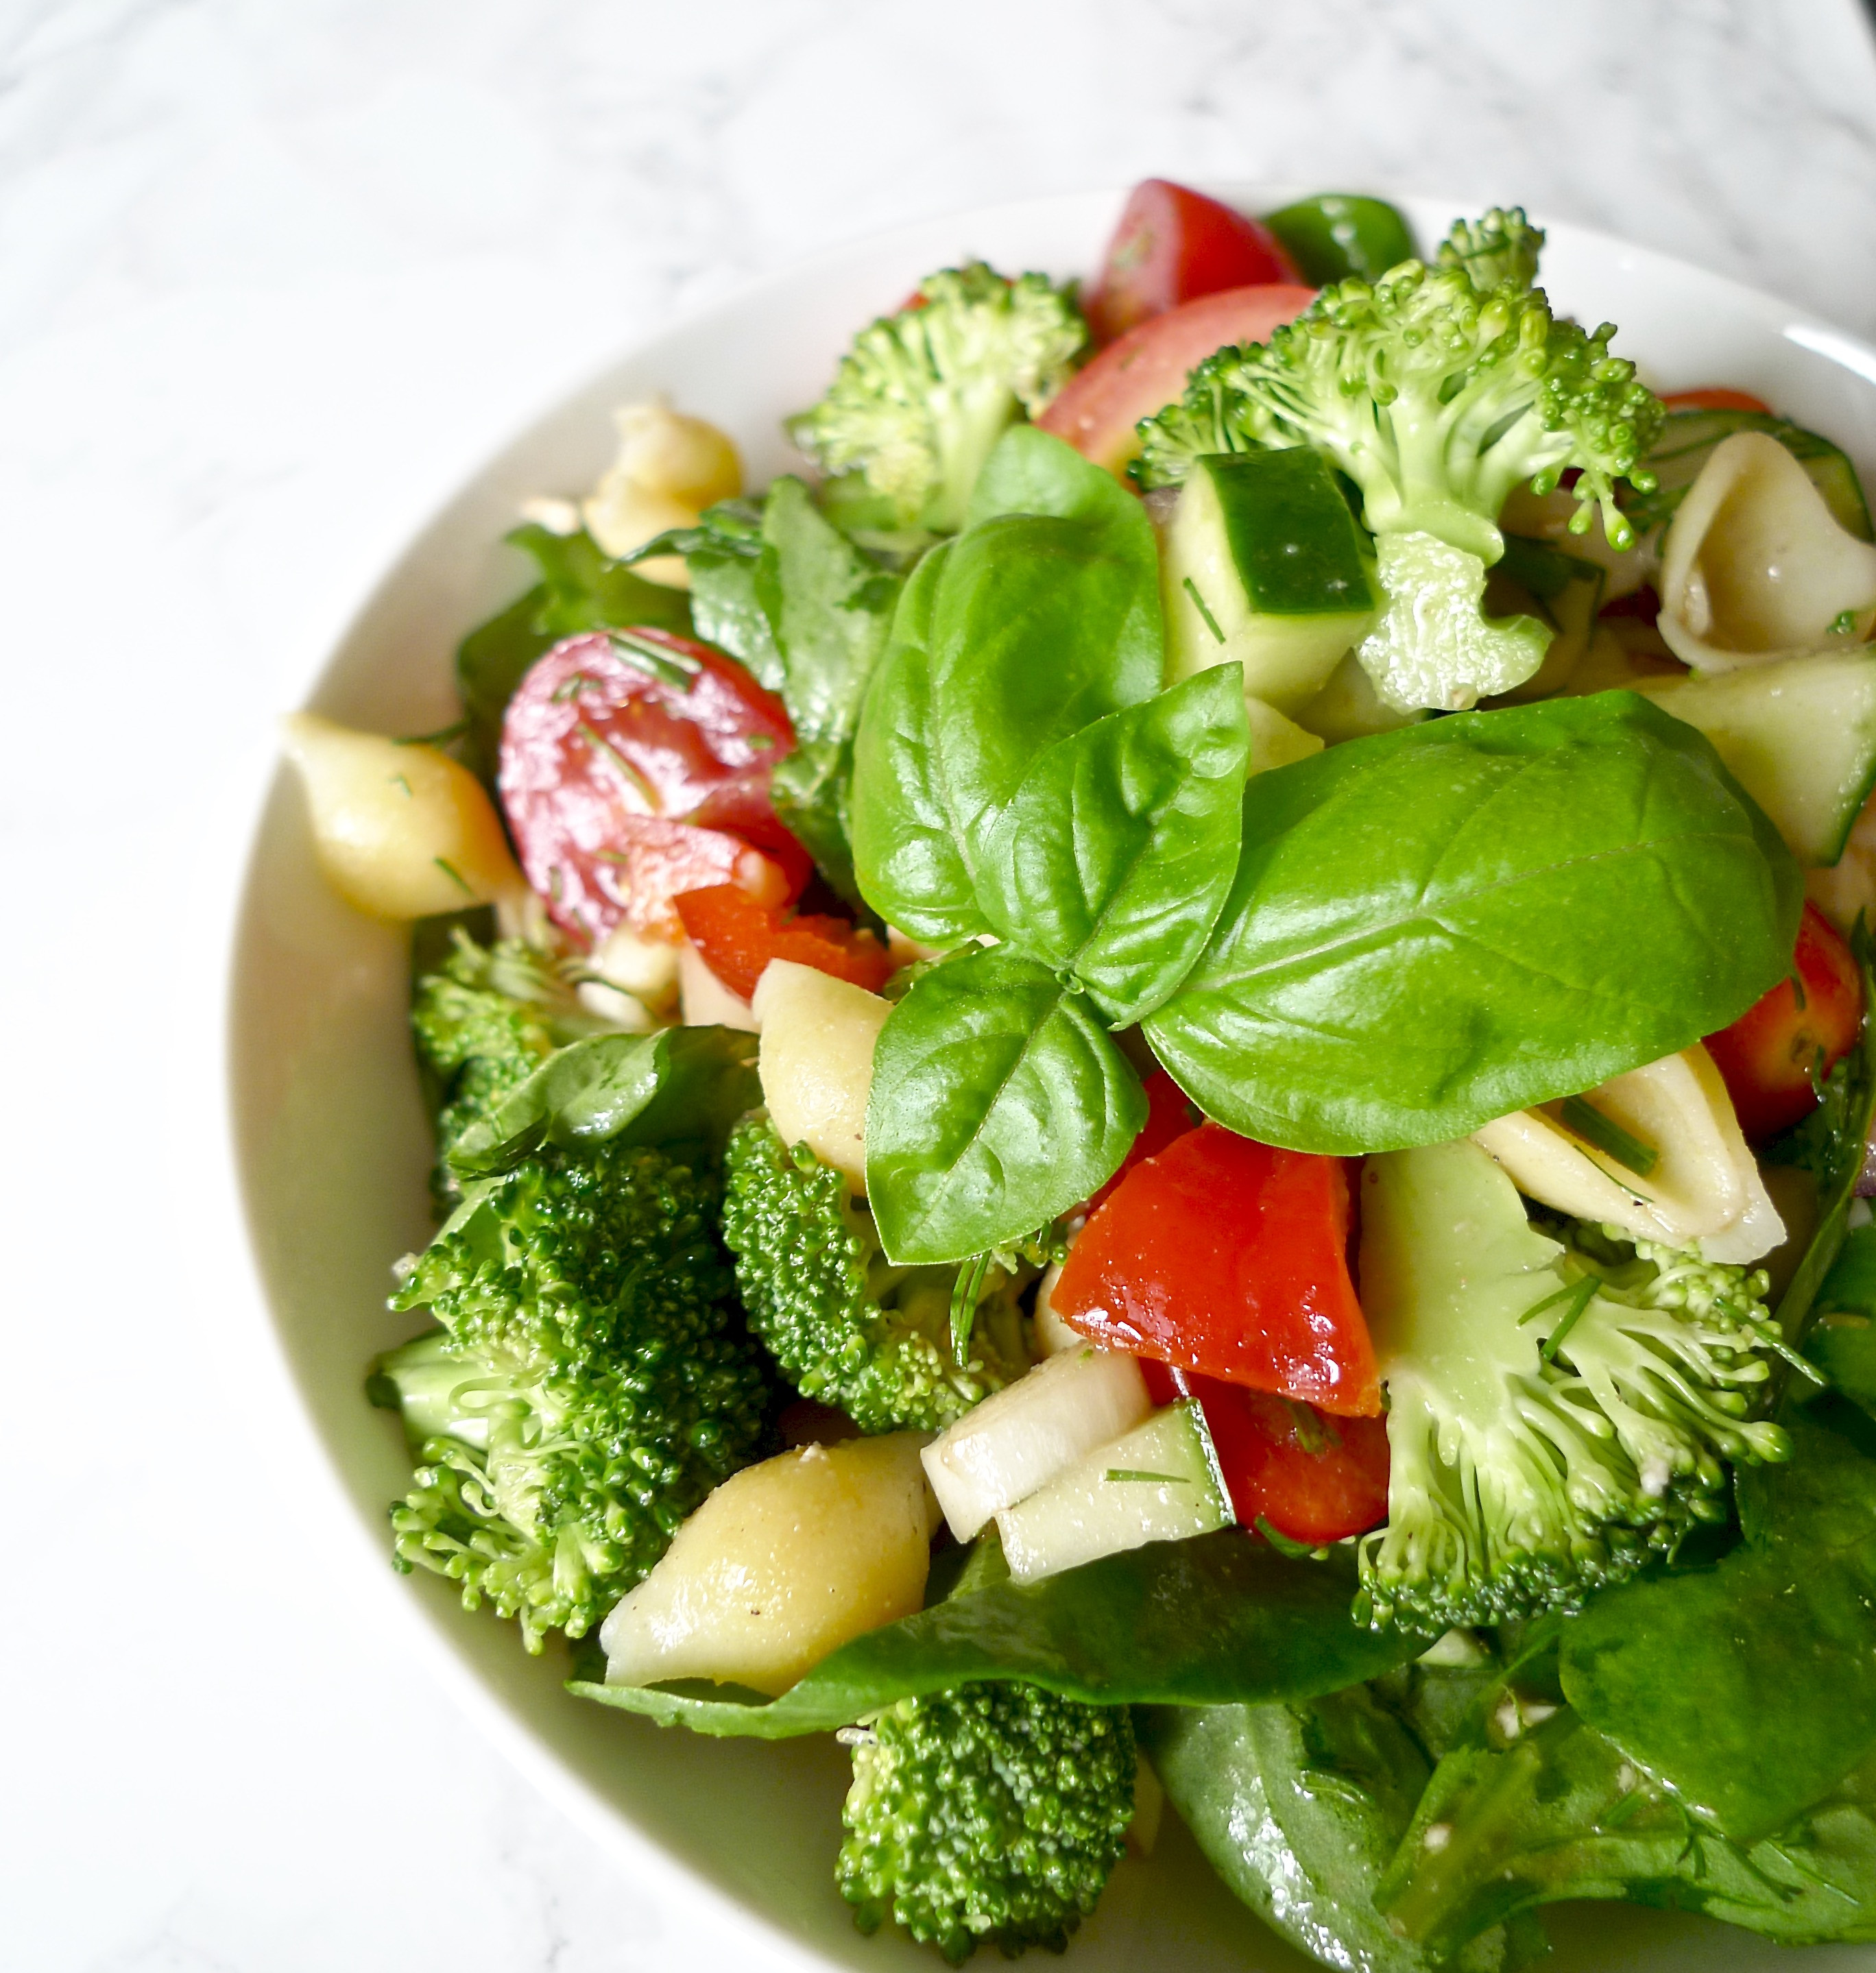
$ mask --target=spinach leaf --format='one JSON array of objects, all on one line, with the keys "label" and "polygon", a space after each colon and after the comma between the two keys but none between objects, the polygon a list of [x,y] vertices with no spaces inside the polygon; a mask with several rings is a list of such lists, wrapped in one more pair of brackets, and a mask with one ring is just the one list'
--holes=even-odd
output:
[{"label": "spinach leaf", "polygon": [[[856,752],[852,822],[857,870],[866,898],[889,921],[920,937],[949,943],[988,928],[974,893],[986,839],[1039,751],[1105,715],[1154,696],[1164,663],[1156,550],[1144,512],[1113,480],[1051,436],[1018,427],[1000,440],[985,470],[966,532],[922,561],[900,601],[889,645],[863,711]],[[1012,511],[1011,499],[1043,510]]]},{"label": "spinach leaf", "polygon": [[[1140,1717],[1141,1741],[1174,1806],[1225,1883],[1279,1935],[1325,1964],[1373,1973],[1413,1973],[1452,1962],[1397,1935],[1373,1903],[1374,1895],[1432,1770],[1411,1733],[1363,1687],[1359,1686],[1302,1703],[1152,1710]],[[1507,1961],[1504,1934],[1496,1929],[1464,1946],[1455,1963],[1462,1973],[1495,1973]]]},{"label": "spinach leaf", "polygon": [[1212,668],[1140,705],[1108,715],[1048,749],[1031,768],[988,838],[979,879],[984,908],[999,935],[1077,978],[1105,1017],[1117,1026],[1134,1023],[1174,991],[1206,943],[1235,869],[1249,740],[1239,665]]},{"label": "spinach leaf", "polygon": [[1736,1481],[1743,1540],[1712,1568],[1632,1583],[1599,1595],[1560,1633],[1562,1690],[1583,1719],[1671,1788],[1679,1799],[1734,1841],[1751,1845],[1820,1799],[1876,1749],[1876,1463],[1831,1425],[1829,1412],[1793,1418],[1789,1463],[1741,1471]]},{"label": "spinach leaf", "polygon": [[1745,1849],[1708,1827],[1567,1706],[1504,1732],[1484,1733],[1441,1762],[1376,1897],[1390,1921],[1436,1959],[1536,1906],[1568,1899],[1614,1899],[1701,1912],[1788,1945],[1876,1938],[1876,1759],[1864,1762],[1826,1797],[1766,1839]]},{"label": "spinach leaf", "polygon": [[1177,993],[1144,1023],[1156,1055],[1206,1112],[1237,1131],[1296,1150],[1347,1154],[1452,1140],[1497,1116],[1574,1091],[1682,1048],[1733,1019],[1787,971],[1802,893],[1799,870],[1769,822],[1732,780],[1705,739],[1633,694],[1609,693],[1448,718],[1344,744],[1249,782],[1239,869],[1209,946]]},{"label": "spinach leaf", "polygon": [[562,638],[597,629],[650,626],[689,635],[692,628],[690,604],[683,591],[649,582],[634,574],[626,563],[609,560],[584,532],[562,536],[530,522],[511,531],[506,540],[533,557],[541,569],[542,581],[463,640],[457,656],[457,683],[469,728],[464,752],[468,764],[486,780],[493,781],[498,764],[502,721],[509,698],[537,659]]},{"label": "spinach leaf", "polygon": [[1138,1078],[1083,995],[1066,987],[1043,964],[994,948],[974,951],[947,960],[918,980],[894,1009],[877,1041],[866,1125],[866,1194],[888,1256],[900,1265],[954,1261],[1024,1239],[1089,1196],[1112,1175],[1146,1121],[1147,1104]]},{"label": "spinach leaf", "polygon": [[1866,1412],[1876,1416],[1876,1225],[1866,1225],[1848,1233],[1815,1300],[1820,1315],[1805,1345],[1806,1355],[1836,1389]]},{"label": "spinach leaf", "polygon": [[1310,1697],[1357,1682],[1424,1648],[1427,1641],[1360,1630],[1348,1620],[1354,1571],[1343,1564],[1290,1561],[1233,1529],[1190,1540],[1149,1545],[1023,1586],[1004,1580],[973,1591],[962,1585],[944,1602],[850,1641],[774,1701],[723,1697],[724,1688],[620,1687],[577,1680],[570,1689],[603,1703],[706,1733],[781,1739],[850,1724],[901,1697],[938,1690],[967,1680],[1020,1679],[1089,1703],[1186,1705]]},{"label": "spinach leaf", "polygon": [[450,1163],[460,1177],[488,1177],[509,1171],[545,1144],[574,1150],[623,1137],[629,1142],[654,1145],[700,1139],[719,1150],[732,1124],[761,1101],[755,1036],[727,1028],[702,1026],[669,1029],[652,1035],[604,1034],[557,1049],[503,1101],[489,1120],[471,1126],[450,1151]]}]

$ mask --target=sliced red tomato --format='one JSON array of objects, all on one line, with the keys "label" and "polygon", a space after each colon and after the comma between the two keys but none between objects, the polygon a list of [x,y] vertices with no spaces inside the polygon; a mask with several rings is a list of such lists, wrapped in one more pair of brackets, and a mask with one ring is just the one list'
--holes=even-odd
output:
[{"label": "sliced red tomato", "polygon": [[1080,1235],[1051,1297],[1053,1307],[1076,1330],[1109,1346],[1316,1405],[1341,1415],[1375,1415],[1382,1405],[1371,1340],[1350,1275],[1347,1252],[1351,1206],[1346,1170],[1341,1160],[1267,1147],[1207,1121],[1132,1170]]},{"label": "sliced red tomato", "polygon": [[1148,1119],[1112,1177],[1094,1195],[1087,1208],[1089,1216],[1099,1209],[1131,1171],[1148,1159],[1158,1155],[1178,1138],[1198,1127],[1203,1117],[1167,1070],[1157,1068],[1144,1079],[1142,1087],[1148,1104]]},{"label": "sliced red tomato", "polygon": [[1036,422],[1119,477],[1139,449],[1135,426],[1182,395],[1190,370],[1225,345],[1266,341],[1275,328],[1295,318],[1314,298],[1315,290],[1301,286],[1266,284],[1238,287],[1191,302],[1147,322],[1106,348],[1071,380],[1038,417]]},{"label": "sliced red tomato", "polygon": [[894,968],[890,956],[873,934],[836,917],[788,915],[760,903],[733,882],[677,895],[674,905],[686,933],[715,977],[732,992],[747,1001],[768,963],[778,958],[807,966],[876,993]]},{"label": "sliced red tomato", "polygon": [[1860,972],[1845,941],[1814,905],[1806,903],[1801,918],[1793,964],[1795,977],[1773,988],[1729,1028],[1707,1038],[1705,1046],[1726,1084],[1742,1129],[1750,1139],[1764,1140],[1799,1121],[1816,1104],[1815,1085],[1855,1043],[1864,1011]]},{"label": "sliced red tomato", "polygon": [[1200,1408],[1237,1520],[1248,1530],[1261,1522],[1291,1540],[1318,1545],[1360,1534],[1386,1519],[1390,1461],[1385,1421],[1377,1417],[1333,1418],[1311,1405],[1161,1364],[1142,1361],[1143,1377],[1156,1405],[1190,1398]]},{"label": "sliced red tomato", "polygon": [[1098,341],[1111,342],[1148,320],[1195,299],[1252,284],[1297,282],[1295,263],[1263,223],[1189,188],[1164,180],[1148,179],[1133,188],[1108,250],[1105,263],[1085,306],[1089,324]]},{"label": "sliced red tomato", "polygon": [[1668,411],[1740,411],[1770,415],[1770,407],[1763,400],[1752,394],[1727,387],[1707,387],[1665,395],[1661,401]]},{"label": "sliced red tomato", "polygon": [[771,905],[797,896],[813,872],[812,859],[776,817],[768,791],[774,764],[794,748],[794,733],[781,701],[725,654],[658,630],[568,638],[543,656],[522,679],[504,716],[499,788],[525,873],[561,928],[591,944],[623,921],[651,936],[682,935],[670,900],[682,892],[735,882]]}]

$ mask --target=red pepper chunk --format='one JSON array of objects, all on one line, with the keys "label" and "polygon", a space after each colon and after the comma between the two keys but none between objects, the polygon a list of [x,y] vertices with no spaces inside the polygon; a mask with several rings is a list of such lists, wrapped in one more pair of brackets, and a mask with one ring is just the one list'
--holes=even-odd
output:
[{"label": "red pepper chunk", "polygon": [[1347,1250],[1351,1202],[1345,1169],[1340,1160],[1263,1146],[1209,1121],[1130,1173],[1078,1239],[1050,1300],[1071,1326],[1103,1344],[1352,1417],[1378,1415],[1382,1399],[1371,1342],[1349,1271]]},{"label": "red pepper chunk", "polygon": [[768,964],[778,958],[807,966],[877,993],[892,970],[892,958],[873,934],[836,917],[814,915],[787,916],[782,911],[766,908],[735,882],[690,891],[673,901],[686,932],[716,977],[734,993],[748,1001]]},{"label": "red pepper chunk", "polygon": [[1377,1418],[1331,1418],[1308,1405],[1144,1360],[1141,1369],[1156,1405],[1188,1399],[1197,1402],[1211,1439],[1235,1516],[1247,1530],[1263,1524],[1291,1540],[1318,1546],[1360,1533],[1380,1524],[1387,1517],[1390,1460],[1385,1420]]}]

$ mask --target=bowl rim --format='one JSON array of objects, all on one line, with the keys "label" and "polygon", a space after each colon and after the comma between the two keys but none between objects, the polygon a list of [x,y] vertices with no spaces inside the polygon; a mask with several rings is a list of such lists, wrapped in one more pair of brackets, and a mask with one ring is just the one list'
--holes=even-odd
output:
[{"label": "bowl rim", "polygon": [[[637,1870],[655,1865],[676,1883],[673,1916],[702,1909],[722,1930],[754,1929],[774,1962],[813,1972],[835,1963],[764,1906],[711,1878],[642,1826],[634,1811],[563,1761],[504,1699],[388,1569],[381,1527],[366,1520],[345,1486],[341,1454],[322,1435],[268,1284],[260,1252],[260,1201],[240,1140],[237,1049],[241,969],[264,816],[287,769],[275,744],[242,762],[216,807],[224,832],[210,885],[220,959],[213,1009],[217,1040],[216,1134],[231,1238],[223,1244],[244,1306],[260,1313],[267,1373],[307,1478],[345,1528],[344,1546],[378,1582],[369,1606],[385,1614],[385,1634],[414,1643],[414,1656],[484,1740],[577,1827]],[[978,224],[1013,224],[1105,198],[1117,218],[1129,185],[1112,182],[938,211],[851,235],[729,283],[722,292],[655,317],[602,361],[545,391],[390,548],[307,674],[301,704],[316,705],[341,656],[398,587],[422,546],[452,524],[457,506],[532,436],[583,398],[591,398],[620,365],[777,292],[948,227],[963,238]],[[1536,214],[1556,243],[1627,263],[1646,279],[1690,273],[1718,288],[1727,309],[1855,375],[1876,392],[1876,345],[1768,290],[1600,229]],[[1269,211],[1320,190],[1295,181],[1203,176],[1187,182],[1245,210]],[[1425,224],[1428,211],[1468,212],[1475,202],[1378,185],[1373,189]]]}]

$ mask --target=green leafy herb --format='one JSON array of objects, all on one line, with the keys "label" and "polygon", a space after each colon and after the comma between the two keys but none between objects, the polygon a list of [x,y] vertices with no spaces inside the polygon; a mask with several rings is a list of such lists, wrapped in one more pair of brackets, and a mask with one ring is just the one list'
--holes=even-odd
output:
[{"label": "green leafy herb", "polygon": [[1249,782],[1239,870],[1208,947],[1177,993],[1144,1022],[1156,1054],[1209,1114],[1239,1132],[1295,1149],[1344,1154],[1454,1140],[1495,1117],[1573,1093],[1680,1049],[1729,1022],[1785,973],[1802,895],[1799,872],[1788,851],[1702,737],[1632,694],[1609,694],[1447,718],[1339,746]]},{"label": "green leafy herb", "polygon": [[995,949],[968,952],[934,968],[896,1005],[877,1042],[866,1128],[867,1196],[889,1258],[899,1265],[954,1261],[1018,1242],[1091,1194],[1112,1174],[1147,1117],[1140,1082],[1083,995],[1066,987],[1042,964]]},{"label": "green leafy herb", "polygon": [[1282,1533],[1265,1516],[1256,1517],[1253,1525],[1258,1534],[1278,1553],[1297,1559],[1318,1558],[1324,1552],[1320,1546],[1295,1539]]},{"label": "green leafy herb", "polygon": [[1190,1540],[1150,1545],[1025,1585],[993,1580],[843,1645],[780,1698],[766,1703],[722,1697],[722,1688],[620,1687],[578,1681],[571,1688],[586,1698],[709,1734],[783,1738],[850,1725],[900,1698],[973,1680],[1020,1679],[1088,1703],[1200,1705],[1314,1697],[1370,1677],[1425,1649],[1426,1640],[1360,1631],[1347,1620],[1354,1575],[1347,1566],[1292,1562],[1228,1529]]},{"label": "green leafy herb", "polygon": [[1560,1121],[1576,1137],[1603,1152],[1626,1169],[1639,1176],[1648,1176],[1658,1161],[1658,1152],[1633,1137],[1582,1096],[1566,1098],[1560,1107]]}]

